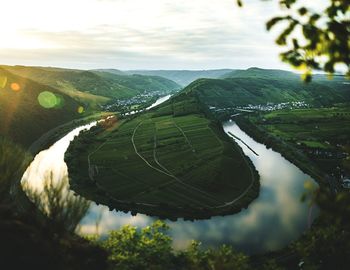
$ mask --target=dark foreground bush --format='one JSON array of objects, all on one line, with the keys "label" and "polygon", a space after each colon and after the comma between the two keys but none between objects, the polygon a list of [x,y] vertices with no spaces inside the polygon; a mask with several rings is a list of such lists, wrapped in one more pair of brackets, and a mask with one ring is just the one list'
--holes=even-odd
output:
[{"label": "dark foreground bush", "polygon": [[0,269],[5,270],[28,269],[33,269],[38,270],[42,269],[59,270],[63,269],[67,270],[74,269],[87,269],[95,270],[106,269],[106,254],[104,250],[73,234],[58,235],[49,228],[42,226],[41,222],[35,219],[31,212],[24,216],[15,215],[13,206],[7,205],[0,205]]}]

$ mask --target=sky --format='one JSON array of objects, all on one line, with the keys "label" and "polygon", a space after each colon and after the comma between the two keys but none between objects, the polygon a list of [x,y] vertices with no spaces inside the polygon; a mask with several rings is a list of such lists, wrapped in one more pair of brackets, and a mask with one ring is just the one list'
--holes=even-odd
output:
[{"label": "sky", "polygon": [[274,44],[276,34],[265,31],[265,22],[279,11],[273,2],[254,0],[246,0],[243,8],[238,7],[235,0],[70,0],[0,0],[1,11],[0,22],[0,64],[48,66],[87,69],[99,68],[134,69],[184,69],[247,68],[252,67],[289,69],[289,67],[281,62],[278,56],[281,49]]}]

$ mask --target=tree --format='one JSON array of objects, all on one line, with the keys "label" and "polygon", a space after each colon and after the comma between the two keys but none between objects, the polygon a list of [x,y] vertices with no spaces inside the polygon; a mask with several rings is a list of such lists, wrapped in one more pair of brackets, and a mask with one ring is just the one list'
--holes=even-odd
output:
[{"label": "tree", "polygon": [[249,257],[232,249],[231,247],[224,245],[216,249],[204,249],[199,242],[193,241],[186,250],[176,252],[172,247],[172,238],[167,235],[169,228],[163,221],[156,221],[151,225],[139,230],[135,227],[127,225],[118,230],[111,231],[107,238],[89,237],[90,240],[96,243],[109,252],[109,258],[110,269],[177,269],[200,270],[198,269],[244,270],[253,269],[249,263]]},{"label": "tree", "polygon": [[169,227],[163,222],[157,221],[151,225],[137,231],[137,228],[128,225],[123,227],[119,230],[111,231],[106,239],[97,240],[98,245],[99,244],[109,252],[109,260],[112,269],[171,269],[174,256],[171,245],[171,238],[165,234]]},{"label": "tree", "polygon": [[[271,30],[275,25],[283,23],[286,25],[284,29],[276,39],[276,43],[281,46],[287,49],[279,55],[283,61],[304,72],[303,79],[307,82],[311,80],[312,70],[321,70],[331,74],[337,72],[337,67],[341,66],[341,71],[344,71],[349,78],[350,76],[350,0],[328,0],[328,4],[323,12],[316,12],[302,5],[300,0],[278,0],[281,8],[285,15],[272,18],[266,24],[267,30]],[[238,5],[242,7],[242,0],[237,0]]]},{"label": "tree", "polygon": [[294,242],[291,246],[294,251],[299,254],[300,259],[304,264],[304,269],[348,269],[350,261],[349,255],[350,245],[350,194],[346,191],[340,192],[335,195],[328,190],[320,190],[316,192],[309,192],[307,196],[311,196],[311,200],[318,205],[321,210],[320,216],[313,227],[302,236],[298,241]]},{"label": "tree", "polygon": [[73,233],[77,228],[80,222],[87,212],[91,203],[80,196],[74,196],[68,189],[68,180],[66,176],[58,181],[54,181],[52,174],[47,175],[43,182],[43,191],[31,187],[29,183],[24,182],[23,187],[28,196],[34,203],[38,210],[47,217],[48,226],[54,231],[58,233],[64,233],[67,231]]}]

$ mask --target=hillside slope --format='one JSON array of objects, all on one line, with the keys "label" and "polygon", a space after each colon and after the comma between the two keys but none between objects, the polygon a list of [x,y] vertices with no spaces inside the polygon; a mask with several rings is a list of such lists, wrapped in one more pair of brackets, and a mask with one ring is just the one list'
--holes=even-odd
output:
[{"label": "hillside slope", "polygon": [[278,79],[255,77],[236,77],[238,78],[216,79],[201,79],[194,82],[184,89],[185,92],[195,92],[205,104],[217,107],[238,106],[242,106],[250,104],[257,104],[276,103],[296,101],[302,101],[314,105],[326,105],[339,102],[349,101],[349,88],[346,89],[345,85],[339,82],[314,82],[307,84],[301,82],[299,78],[293,79]]},{"label": "hillside slope", "polygon": [[[1,68],[0,69],[0,113],[2,116],[0,119],[0,135],[8,137],[13,141],[27,147],[36,139],[49,130],[59,125],[79,117],[78,108],[80,104],[70,97],[58,91],[54,88],[40,84],[31,80],[15,75]],[[53,95],[46,96],[44,95],[40,106],[38,96],[45,91],[49,92]],[[51,96],[57,104],[51,103]],[[46,108],[42,106],[51,107],[51,104],[56,105],[51,108]]]}]

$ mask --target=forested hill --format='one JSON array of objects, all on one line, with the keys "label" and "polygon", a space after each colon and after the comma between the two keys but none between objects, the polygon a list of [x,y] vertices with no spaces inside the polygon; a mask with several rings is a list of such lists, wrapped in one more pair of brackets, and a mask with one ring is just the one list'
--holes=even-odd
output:
[{"label": "forested hill", "polygon": [[[233,77],[222,79],[200,79],[192,83],[183,90],[185,93],[194,92],[205,104],[218,107],[237,106],[242,106],[250,104],[257,104],[276,103],[296,101],[302,101],[314,105],[327,105],[340,102],[350,101],[350,88],[346,81],[340,80],[329,81],[319,80],[307,84],[301,81],[298,75],[291,73],[277,72],[281,76],[277,76],[276,71],[271,72],[267,72],[262,76],[252,75],[249,71],[248,73],[238,72],[242,74],[238,77]],[[283,74],[288,76],[283,78]]]},{"label": "forested hill", "polygon": [[13,141],[27,147],[36,139],[49,130],[59,125],[79,117],[78,109],[80,105],[77,101],[51,87],[43,85],[33,81],[13,74],[1,68],[0,69],[0,136],[5,136],[9,138]]},{"label": "forested hill", "polygon": [[40,67],[14,66],[1,66],[5,69],[17,75],[22,76],[57,89],[57,90],[70,96],[76,100],[93,106],[94,105],[102,104],[112,98],[129,98],[141,93],[155,91],[173,92],[182,88],[174,82],[164,78],[151,76],[113,74],[109,72],[93,71],[88,71],[68,69]]}]

